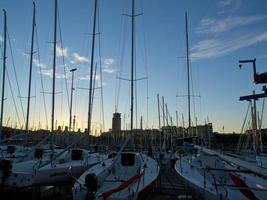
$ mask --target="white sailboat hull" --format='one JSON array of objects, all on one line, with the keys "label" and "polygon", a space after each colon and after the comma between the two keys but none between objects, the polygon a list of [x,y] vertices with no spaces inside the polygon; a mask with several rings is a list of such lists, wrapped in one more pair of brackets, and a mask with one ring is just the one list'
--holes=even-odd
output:
[{"label": "white sailboat hull", "polygon": [[232,166],[222,161],[219,157],[215,155],[211,155],[205,156],[200,155],[196,157],[187,156],[183,157],[177,161],[175,165],[175,169],[178,174],[183,180],[190,187],[194,190],[196,196],[201,199],[213,200],[216,199],[230,199],[228,200],[237,199],[253,199],[262,200],[267,198],[267,189],[266,185],[267,181],[251,173],[243,173],[239,170]]},{"label": "white sailboat hull", "polygon": [[[204,177],[200,174],[194,169],[190,169],[190,166],[183,163],[180,165],[181,160],[178,160],[175,165],[175,169],[179,176],[189,187],[193,189],[194,193],[194,195],[199,197],[199,199],[216,200],[218,199],[218,195],[216,192],[215,188],[208,182],[208,184],[206,181],[206,186],[204,186]],[[222,194],[221,196],[222,198],[220,199],[224,200],[228,198],[225,197],[224,198]]]},{"label": "white sailboat hull", "polygon": [[[142,198],[145,194],[154,184],[159,173],[159,167],[156,161],[146,155],[137,153],[130,153],[134,154],[136,161],[135,166],[122,166],[116,162],[120,162],[120,158],[117,160],[109,159],[87,170],[78,180],[75,184],[72,191],[74,200],[82,199],[86,199],[90,194],[89,189],[86,185],[86,176],[89,175],[94,174],[97,180],[98,189],[94,195],[95,199],[136,199]],[[138,164],[137,161],[141,157],[143,160]]]},{"label": "white sailboat hull", "polygon": [[[103,160],[108,157],[105,155],[91,154],[91,155],[81,160],[76,160],[66,161],[62,163],[58,163],[60,161],[53,161],[57,163],[50,163],[40,168],[39,169],[40,164],[40,160],[32,160],[19,163],[15,163],[12,170],[10,174],[6,177],[0,176],[2,177],[3,185],[6,187],[12,187],[19,188],[33,186],[41,186],[60,185],[73,182],[74,180],[72,176],[78,177],[85,171],[89,168]],[[71,176],[69,170],[71,166]],[[50,160],[45,160],[44,162]]]}]

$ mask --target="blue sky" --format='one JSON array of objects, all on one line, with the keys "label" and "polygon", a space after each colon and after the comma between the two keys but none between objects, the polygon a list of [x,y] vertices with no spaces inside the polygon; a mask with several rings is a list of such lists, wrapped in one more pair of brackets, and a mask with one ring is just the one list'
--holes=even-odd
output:
[{"label": "blue sky", "polygon": [[[239,96],[250,94],[254,90],[260,94],[261,86],[252,84],[252,68],[249,64],[239,69],[237,60],[257,58],[257,72],[265,72],[267,59],[267,2],[263,0],[229,0],[221,1],[207,0],[203,1],[161,0],[136,0],[136,13],[144,13],[136,18],[136,78],[148,77],[148,79],[137,82],[137,109],[138,121],[143,115],[144,121],[144,126],[150,128],[158,128],[157,102],[156,95],[164,96],[166,102],[174,124],[176,124],[175,111],[178,110],[179,126],[183,115],[187,122],[187,107],[186,98],[177,96],[185,95],[187,90],[186,78],[185,41],[185,29],[184,14],[188,11],[190,57],[191,61],[193,94],[202,96],[193,98],[192,107],[192,116],[194,124],[196,116],[198,125],[208,121],[213,123],[214,130],[220,132],[224,126],[225,132],[240,131],[245,115],[247,107],[247,102],[238,102]],[[62,47],[60,41],[60,34],[58,34],[57,63],[56,100],[56,113],[57,125],[68,125],[69,112],[63,62],[64,57],[68,92],[70,88],[71,75],[69,69],[76,67],[74,86],[74,92],[73,113],[77,115],[77,126],[84,129],[87,123],[88,101],[88,91],[80,89],[89,87],[89,75],[93,6],[93,0],[59,0],[59,17],[62,39]],[[130,101],[129,92],[129,82],[115,79],[119,76],[129,79],[130,61],[130,19],[122,14],[130,12],[131,0],[99,0],[99,30],[101,34],[96,37],[96,55],[95,60],[99,63],[99,51],[98,38],[100,37],[100,46],[103,69],[103,81],[105,121],[105,131],[111,127],[111,118],[116,106],[126,120],[126,127],[129,122]],[[9,84],[6,84],[6,96],[4,116],[4,125],[24,124],[23,114],[26,110],[26,98],[19,100],[18,96],[27,96],[30,44],[32,16],[32,1],[6,0],[0,0],[0,9],[7,10],[9,37],[7,66],[18,114],[16,114]],[[36,0],[36,20],[39,49],[35,43],[32,95],[32,100],[30,118],[30,127],[37,127],[40,122],[43,128],[50,125],[51,113],[51,94],[45,94],[47,113],[46,119],[40,79],[43,79],[45,92],[51,92],[52,82],[51,76],[52,70],[53,11],[53,0]],[[102,120],[100,98],[100,90],[96,90],[95,94],[93,114],[93,130],[100,129]],[[17,89],[13,67],[11,51],[12,51],[21,95]],[[266,114],[262,126],[266,128],[267,122]],[[100,85],[100,75],[97,71],[97,84]],[[258,101],[258,108],[261,113],[262,101]],[[1,14],[0,26],[3,27],[3,14]],[[38,60],[38,48],[40,56]],[[119,83],[120,89],[118,94]]]}]

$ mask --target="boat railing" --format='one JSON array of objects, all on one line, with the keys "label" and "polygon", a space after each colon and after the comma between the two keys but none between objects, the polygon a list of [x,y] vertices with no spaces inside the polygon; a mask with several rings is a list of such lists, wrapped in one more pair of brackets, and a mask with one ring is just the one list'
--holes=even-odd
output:
[{"label": "boat railing", "polygon": [[[260,191],[267,192],[267,188],[263,187],[248,187],[250,186],[244,187],[240,187],[235,185],[227,184],[222,182],[218,183],[216,180],[214,175],[212,175],[213,179],[213,181],[212,185],[215,187],[217,195],[218,195],[218,187],[223,187],[226,193],[225,195],[227,196],[228,195],[228,191],[227,188],[229,188],[233,190],[247,190]],[[198,169],[203,170],[203,180],[204,188],[206,188],[207,172],[210,171],[222,171],[226,172],[243,173],[253,173],[253,172],[249,170],[233,169],[232,169],[214,168],[206,166],[204,167],[196,165],[192,163],[190,163],[190,166]]]},{"label": "boat railing", "polygon": [[207,169],[206,168],[202,168],[203,170],[203,180],[204,188],[206,188],[206,181],[207,177],[206,179],[206,173]]},{"label": "boat railing", "polygon": [[179,154],[179,162],[180,160],[179,164],[180,162],[180,166],[181,174],[183,172],[182,161],[182,156],[183,155]]},{"label": "boat railing", "polygon": [[267,188],[259,187],[240,187],[235,185],[227,184],[218,184],[220,185],[216,184],[219,186],[224,186],[228,188],[230,188],[234,190],[249,190],[260,191],[267,192]]},{"label": "boat railing", "polygon": [[38,160],[38,161],[34,163],[33,167],[32,168],[32,169],[36,175],[37,170],[39,169],[42,162],[42,158],[41,158],[39,159]]},{"label": "boat railing", "polygon": [[218,196],[218,191],[217,182],[215,178],[214,174],[212,174],[213,182],[215,183],[213,183],[215,187],[216,193]]},{"label": "boat railing", "polygon": [[234,169],[219,168],[215,168],[207,166],[204,167],[196,165],[197,164],[190,163],[191,167],[194,167],[198,169],[204,169],[208,171],[221,171],[230,172],[245,173],[254,173],[250,170]]},{"label": "boat railing", "polygon": [[145,168],[144,168],[138,172],[140,173],[138,174],[143,174],[142,178],[141,179],[140,177],[137,184],[136,191],[135,190],[134,194],[138,194],[138,192],[141,180],[142,179],[143,183],[143,187],[144,185],[144,180],[145,174],[144,176],[145,172]]},{"label": "boat railing", "polygon": [[86,137],[86,133],[85,135],[81,137],[77,140],[75,141],[64,149],[64,150],[60,152],[55,155],[54,156],[54,151],[52,151],[51,158],[51,159],[47,161],[42,163],[40,166],[41,167],[42,167],[50,163],[53,164],[51,163],[62,155],[67,151],[69,150],[74,146],[84,139]]}]

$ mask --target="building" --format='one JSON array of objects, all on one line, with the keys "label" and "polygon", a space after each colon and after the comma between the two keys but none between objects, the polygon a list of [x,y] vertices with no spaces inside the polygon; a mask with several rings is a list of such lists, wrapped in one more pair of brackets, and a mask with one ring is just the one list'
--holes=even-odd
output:
[{"label": "building", "polygon": [[116,133],[115,134],[120,132],[121,130],[121,113],[113,113],[112,124],[112,133]]}]

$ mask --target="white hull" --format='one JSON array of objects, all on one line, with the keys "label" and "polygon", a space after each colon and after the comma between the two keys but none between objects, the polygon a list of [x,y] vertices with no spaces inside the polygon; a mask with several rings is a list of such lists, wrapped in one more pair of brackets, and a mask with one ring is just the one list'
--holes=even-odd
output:
[{"label": "white hull", "polygon": [[260,167],[267,169],[267,155],[265,154],[261,154],[256,156],[257,165]]},{"label": "white hull", "polygon": [[262,199],[262,200],[267,198],[267,192],[266,187],[267,181],[255,175],[249,173],[235,172],[237,169],[222,161],[218,156],[212,155],[205,155],[207,156],[198,155],[197,157],[185,156],[178,160],[175,165],[175,169],[179,175],[190,187],[194,189],[196,195],[201,199],[213,200],[220,199]]},{"label": "white hull", "polygon": [[144,154],[134,153],[121,153],[125,155],[131,154],[135,160],[134,164],[126,166],[121,164],[121,157],[119,156],[117,160],[113,159],[109,159],[91,168],[84,173],[78,180],[75,184],[72,191],[73,193],[73,199],[86,199],[88,195],[88,188],[84,185],[86,185],[86,176],[91,175],[95,175],[97,182],[97,190],[94,196],[95,199],[136,199],[152,186],[156,179],[159,173],[159,167],[156,161]]},{"label": "white hull", "polygon": [[[52,165],[50,164],[43,167],[38,170],[35,181],[34,180],[34,185],[57,185],[69,183],[74,181],[73,176],[76,178],[80,177],[87,169],[107,158],[105,155],[99,155],[97,154],[84,160],[76,161],[72,161],[60,164],[56,164]],[[70,175],[70,166],[72,175]]]},{"label": "white hull", "polygon": [[40,185],[40,186],[55,185],[59,185],[73,182],[74,180],[72,176],[70,175],[69,170],[71,166],[73,176],[78,177],[85,171],[90,167],[98,163],[108,156],[96,154],[89,155],[91,156],[85,155],[82,160],[66,160],[62,159],[56,160],[40,168],[40,160],[32,160],[19,163],[15,163],[12,170],[10,174],[2,180],[5,187],[12,187],[19,188]]}]

